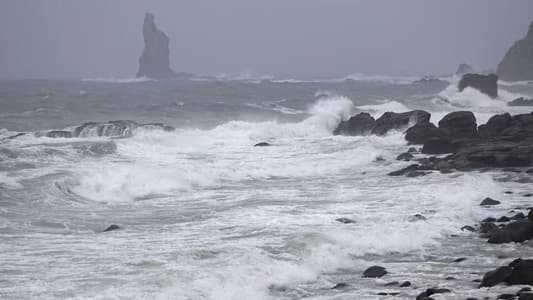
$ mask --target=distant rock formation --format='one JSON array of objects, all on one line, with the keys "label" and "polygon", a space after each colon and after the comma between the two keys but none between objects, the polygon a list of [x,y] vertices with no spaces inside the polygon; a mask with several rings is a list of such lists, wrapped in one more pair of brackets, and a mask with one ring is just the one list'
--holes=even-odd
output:
[{"label": "distant rock formation", "polygon": [[143,52],[139,60],[139,70],[136,76],[138,77],[161,78],[166,78],[175,77],[178,75],[170,68],[169,49],[169,40],[166,34],[157,28],[154,21],[154,14],[146,13],[143,26],[143,32],[145,47]]},{"label": "distant rock formation", "polygon": [[519,97],[521,98],[514,99],[513,101],[508,102],[508,106],[533,106],[533,99],[527,99],[523,97]]},{"label": "distant rock formation", "polygon": [[472,66],[471,66],[467,64],[463,63],[464,64],[460,64],[455,74],[461,76],[470,73],[475,73],[475,71]]},{"label": "distant rock formation", "polygon": [[470,87],[478,90],[492,98],[496,98],[498,95],[498,85],[497,87],[498,76],[495,74],[484,75],[478,74],[465,74],[461,79],[458,85],[459,92],[462,92],[466,87]]},{"label": "distant rock formation", "polygon": [[528,33],[523,39],[516,42],[508,51],[501,62],[498,64],[497,73],[501,79],[508,81],[522,81],[533,80],[533,21],[529,27]]}]

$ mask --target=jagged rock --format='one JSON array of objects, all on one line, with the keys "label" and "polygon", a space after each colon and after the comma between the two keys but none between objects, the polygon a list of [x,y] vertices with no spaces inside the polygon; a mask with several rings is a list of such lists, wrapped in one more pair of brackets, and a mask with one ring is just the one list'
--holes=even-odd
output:
[{"label": "jagged rock", "polygon": [[349,120],[341,122],[337,128],[334,132],[335,135],[350,135],[354,136],[359,135],[366,135],[370,133],[375,124],[375,120],[370,114],[366,113],[361,113],[351,117]]},{"label": "jagged rock", "polygon": [[365,270],[363,274],[363,277],[370,278],[378,278],[382,277],[388,273],[384,267],[378,266],[372,266]]},{"label": "jagged rock", "polygon": [[457,112],[452,112],[444,116],[439,122],[439,129],[441,129],[445,132],[450,136],[454,138],[474,138],[478,136],[477,129],[476,119],[473,113],[469,111],[455,111]]},{"label": "jagged rock", "polygon": [[508,50],[503,59],[499,64],[497,70],[498,75],[504,80],[509,81],[520,81],[533,80],[533,22],[531,22],[529,29],[526,35],[523,39],[518,41]]},{"label": "jagged rock", "polygon": [[136,77],[163,78],[168,78],[175,77],[176,73],[170,68],[169,47],[169,40],[166,34],[157,28],[154,21],[154,14],[146,13],[143,26],[143,34],[145,46],[142,54],[139,60],[139,69]]},{"label": "jagged rock", "polygon": [[496,222],[510,222],[511,220],[509,217],[503,216],[499,218],[499,220],[498,218]]},{"label": "jagged rock", "polygon": [[463,63],[459,65],[457,70],[455,74],[461,76],[470,73],[475,73],[475,71],[472,66],[471,66],[467,64]]},{"label": "jagged rock", "polygon": [[511,106],[533,106],[533,99],[525,99],[524,97],[520,97],[520,98],[515,99],[507,103],[509,104],[506,105]]},{"label": "jagged rock", "polygon": [[400,283],[400,287],[407,287],[411,286],[411,282],[410,281],[407,281],[403,282],[401,285]]},{"label": "jagged rock", "polygon": [[437,128],[433,123],[427,122],[421,123],[421,122],[407,129],[406,133],[405,138],[410,144],[422,144],[426,143],[429,139],[445,137],[446,133],[441,129]]},{"label": "jagged rock", "polygon": [[462,76],[462,77],[457,87],[461,93],[465,88],[470,87],[476,89],[492,98],[496,98],[498,95],[498,85],[497,87],[498,76],[495,74],[484,75],[478,74],[470,73]]},{"label": "jagged rock", "polygon": [[377,119],[371,133],[377,135],[385,135],[389,130],[396,129],[402,129],[407,127],[410,125],[414,125],[420,123],[425,123],[429,122],[431,114],[427,112],[420,110],[408,111],[410,112],[400,113],[388,112],[384,113],[381,117]]},{"label": "jagged rock", "polygon": [[490,206],[497,205],[501,204],[501,202],[493,199],[489,197],[486,197],[480,204],[480,206]]},{"label": "jagged rock", "polygon": [[128,137],[133,135],[133,131],[139,126],[136,122],[129,120],[118,120],[116,121],[111,121],[103,123],[91,122],[85,123],[75,128],[72,135],[75,137],[97,137],[101,136],[112,137]]}]

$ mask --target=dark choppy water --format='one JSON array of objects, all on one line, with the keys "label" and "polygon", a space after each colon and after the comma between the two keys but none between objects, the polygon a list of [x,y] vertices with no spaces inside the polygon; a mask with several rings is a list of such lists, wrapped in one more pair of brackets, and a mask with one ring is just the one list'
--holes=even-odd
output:
[{"label": "dark choppy water", "polygon": [[[504,255],[510,257],[527,256],[528,246],[491,246],[459,229],[489,216],[501,215],[513,207],[530,205],[523,194],[531,191],[531,185],[500,180],[505,173],[430,174],[422,178],[392,178],[384,175],[406,164],[393,159],[407,147],[400,132],[383,137],[341,137],[330,134],[340,120],[359,110],[375,114],[421,108],[432,112],[434,122],[451,110],[473,109],[481,123],[494,113],[509,110],[505,103],[521,95],[533,95],[532,84],[501,85],[500,99],[491,100],[472,90],[460,94],[446,82],[410,84],[408,79],[382,78],[378,80],[303,82],[296,81],[212,80],[126,81],[115,80],[65,81],[32,80],[0,82],[0,196],[0,299],[23,299],[377,299],[377,291],[399,292],[398,299],[412,299],[421,290],[383,286],[385,282],[410,280],[415,287],[446,286],[455,291],[448,299],[497,294],[506,288],[479,291],[471,281],[490,268],[506,262],[495,258]],[[42,137],[38,132],[66,128],[90,121],[126,119],[142,123],[160,122],[177,127],[174,132],[138,127],[129,138],[89,136],[71,139]],[[377,264],[386,266],[391,273],[381,280],[361,279],[364,268]],[[482,209],[477,204],[488,195],[504,203],[496,208]],[[412,222],[409,217],[417,213],[425,214],[427,221]],[[111,224],[119,224],[123,230],[98,233]],[[350,284],[345,290],[330,290],[338,281]],[[342,224],[334,220],[340,217],[352,218],[356,223]],[[265,140],[273,147],[255,148],[251,145]],[[459,264],[451,264],[452,259],[465,256],[468,260]],[[5,138],[26,131],[31,133],[12,139]],[[528,108],[511,108],[515,114]],[[443,281],[449,275],[460,280]]]}]

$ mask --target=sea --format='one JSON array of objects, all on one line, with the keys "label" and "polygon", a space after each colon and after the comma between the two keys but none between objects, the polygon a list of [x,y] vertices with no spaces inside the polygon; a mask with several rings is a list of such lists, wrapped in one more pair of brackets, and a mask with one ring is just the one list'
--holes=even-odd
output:
[{"label": "sea", "polygon": [[[457,90],[458,76],[444,76],[423,80],[419,78],[355,74],[345,78],[312,80],[241,77],[196,77],[162,80],[118,78],[0,80],[0,299],[243,299],[413,299],[428,287],[449,288],[453,292],[435,296],[440,299],[494,296],[517,288],[500,287],[479,289],[476,280],[489,270],[531,253],[531,245],[490,245],[475,233],[460,230],[465,225],[474,225],[484,218],[512,214],[515,209],[531,205],[532,182],[517,179],[516,173],[503,170],[442,173],[438,172],[415,178],[386,176],[390,172],[411,164],[395,158],[409,149],[401,130],[382,136],[336,136],[331,134],[340,122],[361,111],[378,117],[385,112],[403,112],[419,108],[430,112],[435,123],[450,111],[473,110],[480,125],[494,114],[505,112],[513,114],[531,112],[533,108],[506,106],[509,101],[519,97],[533,98],[533,82],[499,82],[499,97],[494,100],[473,89]],[[135,126],[119,132],[91,130],[72,138],[52,138],[45,135],[52,130],[72,131],[82,123],[130,120],[138,124],[160,123],[176,128],[172,132],[160,126]],[[375,265],[384,266],[389,273],[380,279],[362,278],[364,270]],[[478,204],[488,196],[503,204],[486,209]],[[411,281],[411,287],[401,288],[393,282]],[[118,230],[103,232],[111,224],[120,226]],[[253,147],[260,142],[270,143],[270,147]],[[338,222],[339,218],[351,219],[349,223]]]}]

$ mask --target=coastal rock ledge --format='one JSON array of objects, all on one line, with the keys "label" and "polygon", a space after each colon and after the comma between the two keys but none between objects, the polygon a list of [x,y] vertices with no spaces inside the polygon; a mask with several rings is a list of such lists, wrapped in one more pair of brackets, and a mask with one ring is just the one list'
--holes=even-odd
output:
[{"label": "coastal rock ledge", "polygon": [[156,27],[154,20],[155,19],[154,14],[146,13],[143,28],[143,32],[145,47],[143,52],[139,60],[139,69],[136,77],[147,77],[156,79],[176,77],[178,75],[170,68],[169,47],[169,39],[167,35]]}]

